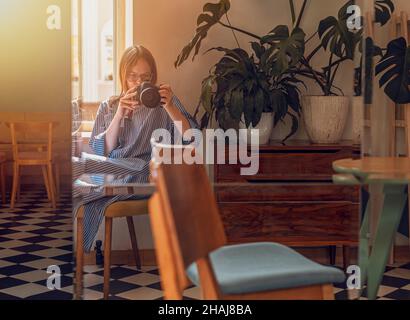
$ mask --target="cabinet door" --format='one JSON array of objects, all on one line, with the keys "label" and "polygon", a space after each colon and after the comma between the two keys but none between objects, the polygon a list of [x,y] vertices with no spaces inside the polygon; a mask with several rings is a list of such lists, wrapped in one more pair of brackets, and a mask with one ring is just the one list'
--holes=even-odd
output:
[{"label": "cabinet door", "polygon": [[272,241],[295,246],[302,246],[349,244],[356,244],[358,240],[358,229],[359,205],[349,202],[294,202],[226,202],[218,203],[229,242],[234,243],[261,241]]}]

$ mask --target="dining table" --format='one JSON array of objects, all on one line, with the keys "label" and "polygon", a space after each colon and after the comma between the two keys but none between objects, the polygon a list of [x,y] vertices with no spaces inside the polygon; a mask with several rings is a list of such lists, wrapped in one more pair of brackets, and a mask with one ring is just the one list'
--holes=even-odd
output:
[{"label": "dining table", "polygon": [[99,174],[83,173],[81,176],[74,180],[73,187],[77,194],[84,195],[97,192],[103,194],[104,196],[127,195],[151,195],[155,192],[156,188],[154,183],[144,183],[136,182],[134,175]]},{"label": "dining table", "polygon": [[342,184],[368,186],[378,186],[382,188],[384,196],[383,203],[378,221],[376,225],[374,235],[370,236],[369,229],[372,201],[368,201],[362,218],[359,239],[359,263],[361,291],[366,283],[367,297],[370,301],[376,299],[381,284],[392,246],[394,245],[395,237],[397,231],[408,200],[408,186],[410,183],[410,157],[364,157],[360,159],[344,159],[333,162],[333,168],[336,173],[333,177],[333,181],[337,184]]}]

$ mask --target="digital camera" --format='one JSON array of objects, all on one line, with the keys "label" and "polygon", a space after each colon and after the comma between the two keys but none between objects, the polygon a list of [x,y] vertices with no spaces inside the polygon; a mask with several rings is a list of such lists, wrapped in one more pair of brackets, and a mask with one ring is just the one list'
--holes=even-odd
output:
[{"label": "digital camera", "polygon": [[137,90],[135,98],[139,103],[149,108],[156,108],[160,106],[161,98],[158,87],[149,82],[143,82],[137,89]]}]

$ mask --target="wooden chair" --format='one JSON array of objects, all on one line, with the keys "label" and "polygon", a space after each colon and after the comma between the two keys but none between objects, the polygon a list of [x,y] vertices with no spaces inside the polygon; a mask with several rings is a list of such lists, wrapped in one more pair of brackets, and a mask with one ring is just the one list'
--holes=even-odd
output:
[{"label": "wooden chair", "polygon": [[[30,122],[13,122],[7,124],[10,128],[12,144],[13,158],[13,183],[11,197],[11,207],[13,210],[20,188],[20,180],[21,167],[26,166],[41,166],[45,186],[48,198],[51,202],[54,209],[56,208],[56,189],[53,174],[53,150],[52,146],[53,126],[53,122]],[[35,142],[30,142],[33,141],[32,137],[36,138]],[[27,138],[29,135],[30,139]]]},{"label": "wooden chair", "polygon": [[5,204],[6,202],[6,173],[5,169],[6,157],[5,153],[1,152],[0,153],[0,182],[1,194],[2,204]]},{"label": "wooden chair", "polygon": [[230,300],[251,299],[334,299],[332,282],[344,282],[345,274],[337,269],[320,265],[304,257],[288,247],[274,243],[253,243],[228,246],[222,222],[219,215],[213,192],[203,165],[174,165],[165,164],[151,167],[158,190],[149,201],[149,208],[152,228],[165,299],[182,299],[184,290],[192,283],[200,286],[203,299],[226,299]]},{"label": "wooden chair", "polygon": [[[137,269],[141,269],[141,260],[140,258],[138,244],[133,221],[133,216],[148,214],[148,204],[147,200],[131,200],[129,201],[120,201],[112,204],[106,209],[105,216],[105,228],[104,251],[104,299],[108,299],[109,293],[111,262],[112,227],[114,218],[120,218],[125,217],[127,221],[130,238]],[[83,284],[84,248],[83,250],[84,240],[83,236],[84,234],[84,207],[81,206],[77,214],[77,226],[76,249],[76,298],[78,299],[82,296]]]}]

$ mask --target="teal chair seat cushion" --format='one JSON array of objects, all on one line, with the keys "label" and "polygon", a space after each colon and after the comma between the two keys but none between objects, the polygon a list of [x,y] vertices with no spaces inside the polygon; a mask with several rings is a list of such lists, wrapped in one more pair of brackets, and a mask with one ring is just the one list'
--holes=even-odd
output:
[{"label": "teal chair seat cushion", "polygon": [[[341,270],[331,267],[323,266],[306,258],[292,249],[283,245],[275,243],[255,243],[225,246],[211,253],[210,257],[213,268],[222,293],[225,294],[241,294],[267,291],[323,284],[339,283],[345,281],[345,275]],[[194,263],[187,268],[187,276],[195,285],[200,286],[199,276],[196,263]]]}]

